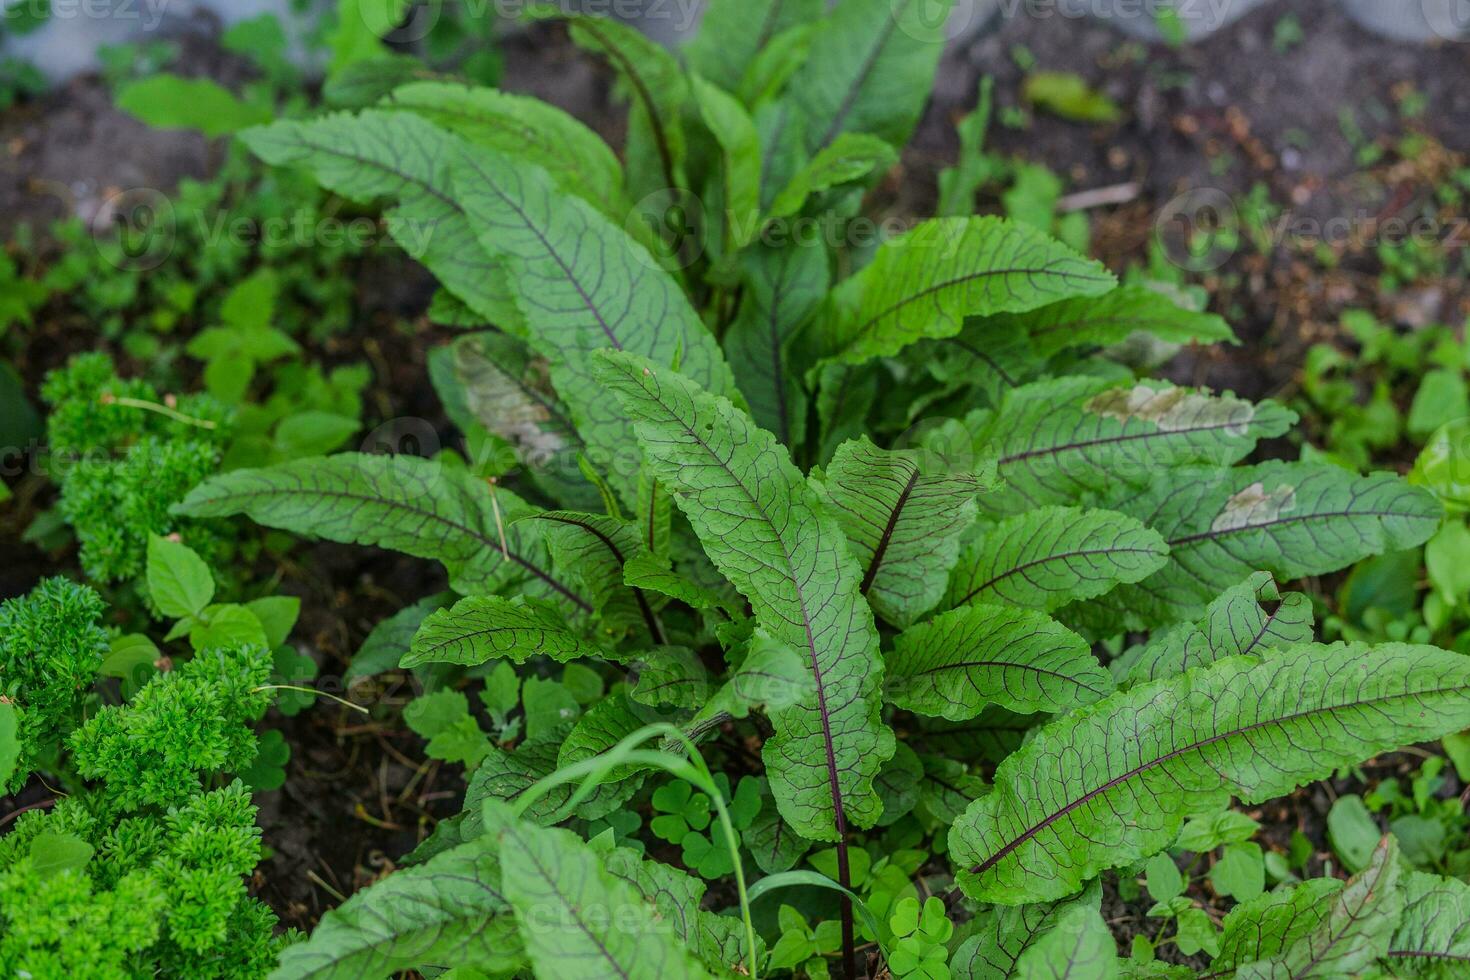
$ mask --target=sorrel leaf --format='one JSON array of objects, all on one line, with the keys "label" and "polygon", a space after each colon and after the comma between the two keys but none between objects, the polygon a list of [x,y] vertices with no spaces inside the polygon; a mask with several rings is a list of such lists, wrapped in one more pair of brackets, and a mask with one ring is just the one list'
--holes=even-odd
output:
[{"label": "sorrel leaf", "polygon": [[527,509],[515,496],[502,489],[492,503],[490,487],[461,469],[418,457],[345,453],[334,456],[293,461],[266,468],[238,470],[215,477],[197,486],[176,509],[190,517],[218,517],[243,514],[262,524],[340,542],[370,545],[443,562],[457,591],[486,594],[517,583],[534,596],[552,597],[576,611],[589,612],[591,605],[548,568],[544,544],[525,527],[496,527],[496,509],[509,521]]},{"label": "sorrel leaf", "polygon": [[564,617],[558,617],[555,610],[533,602],[517,601],[494,595],[468,596],[447,609],[441,609],[429,615],[414,635],[409,652],[403,656],[400,666],[413,667],[429,663],[445,663],[472,666],[502,657],[520,664],[533,656],[541,655],[562,662],[583,657],[605,658],[606,652],[568,628]]},{"label": "sorrel leaf", "polygon": [[898,706],[922,714],[958,721],[971,720],[992,704],[1020,713],[1055,712],[1095,701],[1112,692],[1114,682],[1093,656],[1088,642],[1038,611],[978,604],[948,612],[899,634],[887,659],[887,698]]},{"label": "sorrel leaf", "polygon": [[977,516],[976,496],[991,484],[982,473],[921,473],[921,452],[883,450],[864,437],[840,445],[821,482],[814,485],[838,521],[863,572],[860,588],[877,614],[894,625],[907,627],[933,608],[943,594],[947,577],[958,557],[961,538]]},{"label": "sorrel leaf", "polygon": [[974,804],[952,829],[950,841],[961,887],[973,897],[1006,905],[1064,897],[1102,870],[1141,859],[1170,844],[1187,814],[1225,805],[1232,794],[1247,804],[1268,799],[1387,749],[1470,727],[1470,660],[1435,648],[1395,644],[1376,647],[1342,645],[1301,646],[1263,658],[1231,657],[1179,677],[1142,685],[1068,714],[1043,727],[997,769],[994,790]]},{"label": "sorrel leaf", "polygon": [[893,733],[879,720],[882,667],[871,613],[859,592],[861,574],[835,521],[826,512],[777,442],[726,401],[703,391],[686,378],[632,354],[603,354],[599,378],[635,419],[639,442],[662,484],[672,489],[712,560],[751,603],[760,622],[774,638],[803,651],[816,682],[816,698],[771,713],[776,733],[764,743],[763,756],[782,815],[800,834],[814,840],[839,840],[848,821],[860,826],[872,825],[882,810],[871,783],[879,767],[894,751]]},{"label": "sorrel leaf", "polygon": [[973,537],[951,575],[945,600],[946,607],[975,603],[1004,603],[1051,612],[1076,599],[1091,598],[1105,593],[1119,583],[1138,581],[1158,570],[1167,560],[1168,548],[1160,534],[1135,519],[1113,511],[1046,506],[1007,519]]}]

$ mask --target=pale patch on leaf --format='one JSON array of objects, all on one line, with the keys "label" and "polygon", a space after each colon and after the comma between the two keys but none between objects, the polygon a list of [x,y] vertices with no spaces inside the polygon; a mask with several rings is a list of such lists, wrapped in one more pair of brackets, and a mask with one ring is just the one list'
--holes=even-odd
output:
[{"label": "pale patch on leaf", "polygon": [[1240,529],[1274,521],[1292,510],[1295,504],[1294,487],[1287,485],[1278,486],[1267,492],[1262,482],[1256,482],[1231,496],[1223,509],[1215,518],[1211,525],[1211,530],[1216,532]]}]

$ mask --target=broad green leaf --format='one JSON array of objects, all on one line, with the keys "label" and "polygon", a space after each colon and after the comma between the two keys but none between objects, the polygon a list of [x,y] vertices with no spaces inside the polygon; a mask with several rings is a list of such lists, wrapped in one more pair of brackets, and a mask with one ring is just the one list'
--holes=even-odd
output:
[{"label": "broad green leaf", "polygon": [[1085,903],[1077,903],[1056,914],[1048,932],[1018,956],[1013,976],[1018,980],[1110,980],[1118,974],[1117,948],[1111,932],[1097,909]]},{"label": "broad green leaf", "polygon": [[881,764],[895,752],[892,732],[880,721],[882,668],[873,616],[859,593],[861,574],[839,529],[777,441],[724,400],[703,391],[687,379],[640,357],[604,354],[600,378],[635,420],[639,441],[660,482],[672,490],[712,560],[751,603],[760,622],[773,638],[802,651],[816,682],[816,697],[772,712],[775,734],[764,742],[763,754],[782,815],[800,834],[814,840],[839,840],[847,823],[870,827],[882,810],[871,783]]},{"label": "broad green leaf", "polygon": [[1230,395],[1218,396],[1153,380],[1120,387],[1108,378],[1070,377],[1034,383],[1010,392],[993,413],[981,413],[967,421],[978,451],[993,453],[1006,488],[982,501],[982,509],[998,515],[1020,513],[1045,504],[1069,504],[1121,493],[1121,486],[1139,488],[1157,484],[1164,469],[1195,463],[1225,467],[1251,452],[1259,439],[1284,435],[1297,416],[1272,401],[1256,405]]},{"label": "broad green leaf", "polygon": [[511,443],[531,479],[557,500],[592,505],[595,497],[574,462],[583,445],[567,409],[551,387],[545,360],[533,354],[524,342],[501,332],[484,331],[462,337],[428,352],[429,375],[447,415],[461,431],[468,434],[480,427]]},{"label": "broad green leaf", "polygon": [[498,842],[503,870],[505,893],[516,913],[527,954],[537,975],[572,980],[604,980],[609,977],[699,978],[709,976],[633,886],[604,869],[592,849],[572,832],[517,820],[502,809],[487,807],[487,828]]},{"label": "broad green leaf", "polygon": [[155,535],[149,535],[147,548],[146,577],[150,596],[161,613],[172,618],[182,618],[199,614],[210,602],[215,592],[215,583],[207,564],[192,549],[178,541]]},{"label": "broad green leaf", "polygon": [[324,187],[362,204],[388,197],[398,205],[386,214],[389,232],[411,257],[423,263],[448,289],[489,322],[515,332],[521,321],[505,267],[481,249],[453,189],[450,174],[452,165],[473,149],[463,140],[412,114],[370,109],[359,114],[336,113],[304,121],[281,121],[241,133],[241,138],[256,155],[272,165],[304,167]]},{"label": "broad green leaf", "polygon": [[1154,634],[1147,643],[1129,650],[1109,665],[1120,686],[1163,678],[1229,656],[1285,647],[1312,640],[1314,620],[1310,598],[1303,593],[1280,594],[1269,572],[1252,574],[1246,581],[1225,591],[1208,608],[1203,619],[1196,624],[1180,624]]},{"label": "broad green leaf", "polygon": [[882,139],[863,133],[843,133],[830,145],[819,151],[789,182],[771,203],[768,217],[775,218],[789,217],[799,212],[809,197],[838,186],[858,181],[874,173],[882,174],[898,161],[897,151]]},{"label": "broad green leaf", "polygon": [[187,78],[167,73],[158,73],[123,85],[116,93],[115,102],[119,108],[150,126],[163,129],[194,129],[211,138],[221,136],[269,121],[273,115],[267,107],[244,102],[214,81],[204,78]]},{"label": "broad green leaf", "polygon": [[977,930],[955,950],[950,964],[955,980],[1007,980],[1015,975],[1018,961],[1033,945],[1053,932],[1061,917],[1076,914],[1072,911],[1078,908],[1095,915],[1100,907],[1101,891],[1095,884],[1074,898],[1052,903],[1031,904],[1017,907],[996,907],[982,914]]},{"label": "broad green leaf", "polygon": [[773,38],[793,27],[817,20],[825,11],[823,0],[713,0],[706,7],[697,34],[682,50],[692,70],[728,91],[735,91],[739,86],[748,65]]},{"label": "broad green leaf", "polygon": [[809,60],[792,82],[790,92],[806,124],[808,150],[814,152],[832,143],[843,132],[854,131],[874,134],[899,147],[906,144],[926,101],[944,44],[944,31],[951,0],[844,0],[823,20],[815,33]]},{"label": "broad green leaf", "polygon": [[380,107],[411,112],[477,145],[545,168],[562,191],[582,198],[612,219],[620,222],[628,216],[621,165],[605,141],[580,121],[547,101],[488,88],[445,82],[418,82],[395,88]]},{"label": "broad green leaf", "polygon": [[899,634],[887,659],[887,698],[898,706],[918,713],[961,722],[976,717],[991,703],[1016,713],[1055,712],[1098,700],[1113,691],[1111,676],[1093,657],[1088,642],[1038,611],[976,603],[947,613]]},{"label": "broad green leaf", "polygon": [[[525,507],[504,489],[493,504],[488,486],[459,469],[415,456],[349,454],[294,461],[267,468],[238,470],[208,480],[196,487],[176,509],[187,517],[219,517],[243,514],[265,525],[342,542],[377,546],[443,562],[457,591],[480,594],[519,583],[532,595],[555,597],[577,611],[590,611],[590,604],[546,568],[544,546],[525,528],[509,524]],[[503,517],[503,534],[494,517],[498,508]]]},{"label": "broad green leaf", "polygon": [[1390,941],[1385,957],[1387,967],[1400,975],[1437,980],[1450,980],[1463,973],[1470,964],[1470,885],[1460,880],[1411,871],[1403,880],[1404,906],[1402,918]]},{"label": "broad green leaf", "polygon": [[881,245],[869,264],[834,290],[819,325],[824,355],[845,364],[859,364],[872,358],[892,355],[919,339],[954,336],[961,330],[966,317],[1025,311],[1069,297],[1101,295],[1117,284],[1111,272],[1033,229],[993,217],[932,219]]},{"label": "broad green leaf", "polygon": [[782,249],[756,245],[741,255],[744,291],[739,311],[723,338],[724,349],[739,388],[748,402],[754,420],[790,448],[800,444],[804,430],[807,403],[798,368],[791,365],[793,342],[818,308],[828,289],[830,277],[828,251],[819,243],[801,244],[793,243]]},{"label": "broad green leaf", "polygon": [[270,980],[359,980],[448,963],[500,973],[514,970],[524,962],[521,940],[502,889],[502,870],[495,854],[481,842],[471,842],[439,854],[424,864],[395,871],[385,879],[358,892],[324,915],[308,940],[285,947]]},{"label": "broad green leaf", "polygon": [[[774,35],[766,46],[746,66],[736,91],[746,105],[754,108],[757,115],[769,106],[777,104],[777,99],[791,79],[809,59],[812,41],[821,26],[815,21],[792,26]],[[789,100],[780,100],[781,113],[790,118],[796,118]],[[798,148],[804,144],[798,137],[792,145]],[[762,189],[765,200],[768,186]],[[785,7],[794,6],[788,2]]]},{"label": "broad green leaf", "polygon": [[601,658],[607,653],[568,627],[565,618],[557,615],[556,611],[539,603],[509,599],[496,595],[478,595],[462,599],[450,608],[435,611],[426,618],[414,636],[409,651],[403,656],[400,667],[415,667],[429,663],[448,663],[471,666],[502,658],[521,663],[534,656],[546,656],[561,662],[584,657]]},{"label": "broad green leaf", "polygon": [[[900,628],[910,626],[938,603],[959,553],[961,537],[977,515],[976,496],[992,484],[985,474],[971,472],[920,472],[931,459],[916,451],[883,450],[862,437],[839,446],[822,481],[814,485],[841,527],[863,572],[860,589],[879,616]],[[936,471],[942,462],[932,459]]]},{"label": "broad green leaf", "polygon": [[950,847],[960,886],[974,898],[1007,904],[1053,899],[1073,892],[1098,872],[1143,858],[1171,844],[1188,814],[1226,806],[1232,794],[1246,804],[1261,802],[1391,748],[1470,727],[1470,659],[1428,647],[1393,644],[1377,647],[1342,644],[1331,646],[1301,646],[1262,658],[1234,656],[1177,677],[1138,686],[1073,712],[1046,725],[997,768],[994,791],[975,803],[951,830]]},{"label": "broad green leaf", "polygon": [[761,143],[755,124],[742,105],[729,92],[695,75],[691,83],[696,102],[705,123],[724,153],[720,172],[720,197],[723,204],[724,253],[732,253],[748,244],[761,230]]},{"label": "broad green leaf", "polygon": [[1306,908],[1290,893],[1284,901],[1273,894],[1240,906],[1225,920],[1226,938],[1243,934],[1241,942],[1228,946],[1222,941],[1222,954],[1211,967],[1216,969],[1228,955],[1238,980],[1297,980],[1364,975],[1387,951],[1405,902],[1398,883],[1400,856],[1392,837],[1384,837],[1367,868],[1344,885],[1307,894],[1316,901]]},{"label": "broad green leaf", "polygon": [[1235,341],[1235,334],[1221,317],[1188,309],[1161,292],[1141,285],[1126,285],[1096,298],[1064,300],[1026,313],[997,315],[986,325],[1025,335],[1039,356],[1048,357],[1067,349],[1092,346],[1106,347],[1122,342],[1135,332],[1144,332],[1170,343],[1214,343]]},{"label": "broad green leaf", "polygon": [[1442,511],[1433,496],[1388,473],[1359,477],[1336,466],[1269,462],[1257,466],[1220,470],[1201,467],[1175,470],[1143,494],[1120,495],[1111,505],[1156,529],[1169,544],[1170,558],[1164,568],[1136,584],[1124,586],[1078,610],[1078,621],[1094,625],[1099,612],[1109,628],[1120,622],[1139,628],[1198,617],[1218,594],[1259,569],[1284,580],[1336,571],[1370,556],[1419,546],[1437,531]]},{"label": "broad green leaf", "polygon": [[663,366],[673,365],[711,391],[732,395],[736,385],[714,337],[705,327],[681,289],[644,248],[584,202],[561,194],[542,170],[482,148],[457,167],[453,184],[484,250],[507,262],[532,347],[550,362],[551,381],[568,405],[596,470],[608,474],[631,507],[636,501],[636,484],[625,457],[633,442],[630,424],[593,378],[591,356],[598,349],[635,350]]},{"label": "broad green leaf", "polygon": [[1100,596],[1122,582],[1137,582],[1164,566],[1169,549],[1159,534],[1133,518],[1111,511],[1052,506],[1044,506],[1003,520],[973,538],[951,574],[944,605],[951,607],[974,603],[1003,603],[1050,612],[1073,600]]}]

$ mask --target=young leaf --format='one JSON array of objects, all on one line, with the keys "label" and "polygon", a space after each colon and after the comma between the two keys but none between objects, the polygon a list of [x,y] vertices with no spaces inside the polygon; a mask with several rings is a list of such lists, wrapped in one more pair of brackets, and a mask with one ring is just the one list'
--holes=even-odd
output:
[{"label": "young leaf", "polygon": [[162,614],[174,618],[182,618],[199,614],[210,602],[216,589],[213,577],[206,563],[191,549],[182,543],[156,535],[149,535],[147,550],[146,578],[150,595]]},{"label": "young leaf", "polygon": [[[544,547],[525,527],[497,527],[489,487],[459,469],[414,456],[346,453],[330,457],[292,461],[269,468],[232,471],[199,484],[175,510],[189,517],[218,517],[244,514],[262,524],[342,542],[373,545],[439,561],[448,569],[453,587],[465,593],[490,592],[524,580],[530,594],[554,597],[585,613],[592,606],[545,568]],[[502,489],[497,502],[506,522],[519,515],[524,505]]]},{"label": "young leaf", "polygon": [[925,103],[944,44],[944,29],[951,0],[927,3],[922,0],[844,0],[819,25],[808,62],[792,82],[790,92],[806,124],[808,151],[815,152],[832,143],[844,131],[872,133],[897,146],[905,145]]},{"label": "young leaf", "polygon": [[959,332],[966,317],[1027,310],[1073,296],[1097,296],[1115,287],[1115,277],[1098,263],[1088,260],[1034,229],[993,217],[933,219],[883,244],[868,265],[833,290],[818,332],[827,358],[855,365],[876,357],[889,356],[921,338],[951,337]]},{"label": "young leaf", "polygon": [[1403,894],[1398,885],[1400,857],[1394,838],[1385,836],[1375,851],[1370,865],[1343,886],[1306,892],[1310,905],[1298,901],[1294,891],[1284,897],[1273,894],[1238,906],[1225,920],[1225,942],[1211,969],[1232,965],[1241,980],[1292,980],[1310,977],[1361,976],[1386,954],[1404,905]]},{"label": "young leaf", "polygon": [[471,842],[437,855],[422,865],[401,869],[352,896],[342,905],[326,913],[308,940],[285,947],[272,980],[358,980],[447,963],[499,973],[514,971],[525,962],[516,924],[502,890],[500,862],[484,842]]},{"label": "young leaf", "polygon": [[872,616],[859,592],[861,574],[835,521],[824,513],[816,497],[778,443],[725,400],[710,395],[676,373],[634,355],[603,353],[599,377],[635,420],[640,443],[661,483],[670,487],[713,561],[750,601],[762,626],[776,639],[802,651],[816,682],[816,697],[772,712],[775,735],[765,741],[763,754],[782,815],[802,835],[814,840],[841,840],[848,820],[869,827],[882,811],[871,781],[895,747],[892,732],[880,721],[882,668]]},{"label": "young leaf", "polygon": [[1159,679],[1226,657],[1309,642],[1313,637],[1313,615],[1310,597],[1298,592],[1281,595],[1269,573],[1255,573],[1213,601],[1199,624],[1181,624],[1157,633],[1145,644],[1127,651],[1108,666],[1122,686]]},{"label": "young leaf", "polygon": [[724,252],[730,254],[746,246],[760,230],[761,148],[759,134],[750,116],[731,94],[695,75],[692,81],[693,92],[703,120],[723,151],[720,194],[724,207]]},{"label": "young leaf", "polygon": [[890,144],[876,137],[862,133],[844,133],[814,156],[789,182],[770,204],[768,217],[773,218],[789,217],[800,211],[809,197],[838,186],[858,181],[873,173],[883,174],[897,162],[898,154]]},{"label": "young leaf", "polygon": [[389,231],[411,256],[429,268],[443,285],[489,322],[513,331],[520,322],[506,269],[480,247],[451,186],[450,167],[470,149],[463,140],[414,115],[371,109],[360,114],[338,113],[304,121],[281,121],[241,133],[241,138],[258,157],[273,165],[304,167],[326,188],[363,204],[387,196],[398,204],[387,216]]},{"label": "young leaf", "polygon": [[1031,610],[975,604],[955,610],[901,633],[887,659],[888,699],[899,706],[917,713],[959,721],[975,718],[990,703],[1018,713],[1054,712],[1095,701],[1111,692],[1113,685],[1108,672],[1097,663],[1086,640],[1042,614]]},{"label": "young leaf", "polygon": [[1136,584],[1123,586],[1078,611],[1078,621],[1091,625],[1101,619],[1110,627],[1121,621],[1133,629],[1198,617],[1212,599],[1256,570],[1268,571],[1283,580],[1335,571],[1369,556],[1419,546],[1437,531],[1442,511],[1434,496],[1388,473],[1359,477],[1336,466],[1268,462],[1257,466],[1221,470],[1202,467],[1175,470],[1146,493],[1120,495],[1111,506],[1144,522],[1164,536],[1170,551],[1169,562],[1158,572]]},{"label": "young leaf", "polygon": [[568,628],[564,617],[558,616],[555,610],[534,602],[513,600],[495,595],[479,595],[462,599],[451,608],[435,611],[426,618],[414,636],[409,652],[403,656],[400,667],[415,667],[430,663],[449,663],[471,667],[501,657],[520,664],[533,656],[544,655],[560,662],[586,657],[599,658],[606,656],[606,652]]},{"label": "young leaf", "polygon": [[1403,881],[1404,909],[1401,921],[1389,942],[1386,958],[1389,969],[1403,971],[1406,975],[1449,979],[1458,971],[1463,971],[1470,963],[1470,885],[1460,880],[1411,871]]},{"label": "young leaf", "polygon": [[1016,975],[1018,961],[1034,945],[1052,932],[1062,917],[1076,915],[1073,910],[1080,908],[1095,915],[1100,907],[1101,889],[1095,884],[1074,898],[1052,903],[1031,904],[1017,907],[997,907],[984,914],[975,933],[956,948],[950,967],[957,980],[1005,980]]},{"label": "young leaf", "polygon": [[749,65],[772,39],[791,28],[817,20],[824,12],[823,0],[711,0],[704,12],[697,35],[683,48],[684,56],[694,71],[727,91],[737,91]]},{"label": "young leaf", "polygon": [[1434,648],[1396,644],[1380,646],[1302,646],[1264,658],[1232,657],[1177,677],[1132,688],[1049,723],[997,769],[994,791],[974,804],[951,830],[950,844],[960,886],[974,898],[1007,904],[1046,900],[1072,893],[1097,872],[1145,857],[1172,843],[1187,814],[1224,806],[1232,794],[1248,804],[1263,801],[1390,748],[1470,726],[1470,660]]},{"label": "young leaf", "polygon": [[1011,391],[994,413],[982,415],[978,424],[969,424],[976,446],[994,454],[1006,488],[981,503],[984,510],[998,515],[1020,513],[1045,504],[1072,504],[1080,498],[1119,495],[1121,486],[1144,487],[1158,483],[1161,470],[1196,463],[1225,467],[1251,452],[1259,439],[1283,435],[1297,416],[1271,401],[1255,405],[1230,395],[1217,396],[1152,380],[1121,387],[1109,379],[1073,377],[1040,382]]},{"label": "young leaf", "polygon": [[570,114],[540,99],[490,89],[447,82],[418,82],[398,87],[380,104],[380,108],[408,111],[477,145],[545,168],[563,192],[581,197],[613,220],[622,222],[627,215],[622,169],[615,154],[602,138]]},{"label": "young leaf", "polygon": [[943,594],[948,574],[958,557],[961,537],[977,516],[976,496],[991,484],[979,472],[921,473],[921,453],[879,449],[864,437],[840,445],[826,471],[825,480],[814,485],[841,527],[864,575],[859,587],[879,616],[898,627],[907,627],[933,608]]},{"label": "young leaf", "polygon": [[1102,595],[1121,582],[1136,582],[1159,570],[1167,560],[1168,547],[1159,534],[1133,518],[1112,511],[1046,506],[1008,518],[974,538],[952,572],[945,601],[947,607],[976,603],[1004,603],[1051,612],[1073,600]]},{"label": "young leaf", "polygon": [[784,248],[752,247],[741,256],[744,292],[739,311],[725,334],[723,344],[728,361],[756,422],[789,447],[800,443],[806,417],[806,400],[799,373],[790,363],[792,343],[819,306],[828,289],[830,275],[827,250],[818,243],[794,244]]},{"label": "young leaf", "polygon": [[1135,332],[1144,332],[1169,343],[1211,343],[1236,341],[1234,333],[1221,317],[1184,308],[1164,293],[1145,286],[1125,285],[1105,295],[1093,298],[1064,300],[1026,313],[997,315],[986,323],[1004,332],[1024,334],[1038,355],[1047,358],[1064,350],[1092,346],[1106,347],[1122,342]]},{"label": "young leaf", "polygon": [[462,160],[455,170],[454,186],[483,249],[514,267],[513,284],[533,348],[549,360],[552,382],[568,405],[594,465],[613,479],[631,507],[636,501],[636,485],[623,457],[632,441],[629,423],[599,388],[592,374],[590,356],[601,348],[637,350],[662,365],[678,364],[681,371],[716,393],[733,393],[734,380],[713,335],[706,329],[679,286],[636,241],[582,201],[561,194],[544,170],[481,148]]},{"label": "young leaf", "polygon": [[708,975],[630,884],[607,873],[590,847],[570,831],[538,826],[512,817],[502,804],[486,806],[487,828],[498,843],[506,894],[520,922],[522,939],[535,974],[575,980],[604,980],[608,977],[702,978]]}]

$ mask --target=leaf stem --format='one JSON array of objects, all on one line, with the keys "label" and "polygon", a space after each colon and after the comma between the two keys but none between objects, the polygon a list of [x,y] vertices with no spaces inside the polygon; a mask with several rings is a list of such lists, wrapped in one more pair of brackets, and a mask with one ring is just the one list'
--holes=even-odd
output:
[{"label": "leaf stem", "polygon": [[338,696],[311,688],[301,686],[282,684],[271,684],[256,687],[251,689],[250,693],[257,693],[269,690],[286,690],[309,694],[329,699],[364,714],[370,714],[370,709],[365,706],[354,703]]},{"label": "leaf stem", "polygon": [[104,392],[98,399],[104,405],[116,405],[154,412],[181,423],[212,431],[218,427],[218,423],[212,420],[202,419],[182,413],[167,405],[141,399],[124,396],[119,396]]}]

